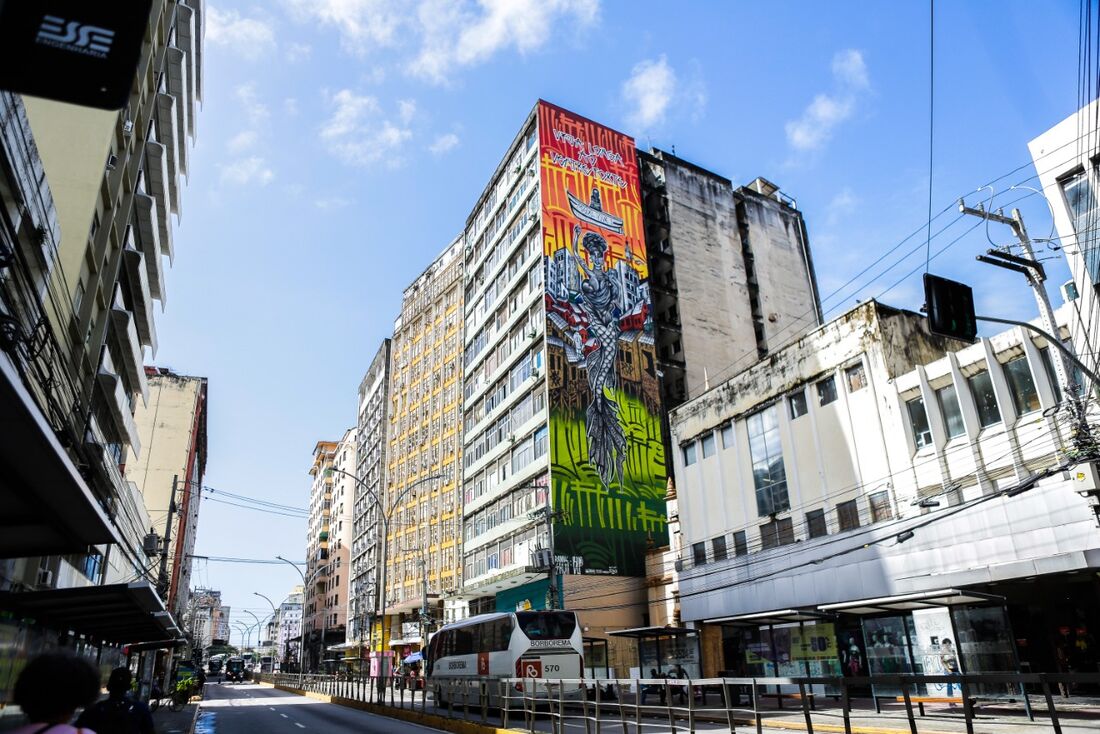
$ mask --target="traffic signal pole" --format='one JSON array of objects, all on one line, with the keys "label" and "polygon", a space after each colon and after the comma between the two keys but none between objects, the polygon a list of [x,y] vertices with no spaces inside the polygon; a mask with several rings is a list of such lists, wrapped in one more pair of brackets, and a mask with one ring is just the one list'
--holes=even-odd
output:
[{"label": "traffic signal pole", "polygon": [[[980,204],[978,208],[969,207],[960,199],[959,206],[960,212],[1009,226],[1017,238],[1023,257],[990,249],[986,256],[978,256],[978,260],[1024,274],[1033,291],[1044,330],[1061,342],[1059,331],[1044,283],[1046,279],[1045,271],[1035,257],[1020,211],[1014,207],[1011,218],[998,211],[987,211]],[[1066,396],[1076,396],[1077,392],[1069,362],[1065,354],[1065,349],[1057,349],[1052,354],[1052,361],[1057,379]]]}]

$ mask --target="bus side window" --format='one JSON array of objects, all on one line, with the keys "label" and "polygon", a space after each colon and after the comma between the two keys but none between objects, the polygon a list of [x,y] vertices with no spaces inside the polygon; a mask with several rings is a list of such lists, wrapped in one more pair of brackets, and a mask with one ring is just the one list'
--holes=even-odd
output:
[{"label": "bus side window", "polygon": [[509,647],[512,629],[511,621],[508,617],[491,623],[492,633],[492,640],[487,646],[488,650],[497,652],[502,651],[506,651]]},{"label": "bus side window", "polygon": [[466,655],[475,653],[474,642],[473,637],[476,632],[476,628],[468,627],[464,627],[453,630],[454,638],[454,655]]}]

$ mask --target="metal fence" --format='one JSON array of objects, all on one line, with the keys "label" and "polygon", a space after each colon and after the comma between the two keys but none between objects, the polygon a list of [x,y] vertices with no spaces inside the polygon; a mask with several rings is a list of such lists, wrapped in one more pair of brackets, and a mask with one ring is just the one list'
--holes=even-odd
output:
[{"label": "metal fence", "polygon": [[429,678],[394,676],[308,675],[280,674],[259,677],[281,686],[350,700],[534,732],[547,730],[559,734],[578,725],[587,733],[607,731],[637,734],[658,729],[682,732],[753,729],[759,734],[770,719],[785,719],[812,734],[816,725],[828,730],[842,724],[846,734],[864,718],[878,724],[891,720],[917,734],[926,716],[942,723],[947,716],[963,723],[968,734],[973,734],[978,710],[982,713],[983,731],[1018,730],[1020,723],[1061,734],[1066,719],[1100,731],[1100,674],[982,674],[877,676],[862,678],[824,677],[800,678],[614,679]]}]

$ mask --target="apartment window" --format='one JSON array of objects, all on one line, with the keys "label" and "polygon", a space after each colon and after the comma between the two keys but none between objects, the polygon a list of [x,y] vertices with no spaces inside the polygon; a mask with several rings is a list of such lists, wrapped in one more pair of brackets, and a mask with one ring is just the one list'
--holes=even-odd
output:
[{"label": "apartment window", "polygon": [[706,564],[706,548],[704,542],[697,542],[692,545],[693,561],[695,566],[700,566]]},{"label": "apartment window", "polygon": [[722,447],[725,449],[733,448],[735,439],[733,426],[732,423],[726,425],[721,428],[721,433]]},{"label": "apartment window", "polygon": [[932,444],[932,438],[923,401],[919,396],[907,401],[906,402],[907,409],[914,438],[915,445],[918,450]]},{"label": "apartment window", "polygon": [[1040,404],[1033,378],[1025,356],[1020,356],[1004,364],[1004,370],[1008,384],[1012,392],[1013,400],[1017,415],[1023,415],[1040,409]]},{"label": "apartment window", "polygon": [[747,540],[747,536],[745,530],[733,532],[733,538],[734,554],[737,556],[742,556],[747,555],[748,551]]},{"label": "apartment window", "polygon": [[1086,269],[1094,284],[1100,282],[1100,253],[1094,245],[1095,238],[1091,231],[1096,225],[1096,200],[1086,171],[1081,171],[1060,182],[1073,219],[1074,228],[1077,235],[1079,249],[1084,253]]},{"label": "apartment window", "polygon": [[701,439],[703,457],[706,458],[714,455],[715,451],[715,439],[713,433],[709,433]]},{"label": "apartment window", "polygon": [[824,509],[818,509],[806,513],[806,519],[809,539],[825,536],[828,532]]},{"label": "apartment window", "polygon": [[819,401],[819,405],[823,406],[833,402],[837,399],[837,392],[835,378],[831,376],[817,383],[817,389]]},{"label": "apartment window", "polygon": [[872,523],[876,523],[894,518],[893,510],[890,501],[888,491],[884,490],[870,494],[868,498],[869,502]]},{"label": "apartment window", "polygon": [[793,523],[791,518],[777,518],[777,519],[760,526],[760,532],[762,549],[766,550],[795,542],[793,528]]},{"label": "apartment window", "polygon": [[804,415],[808,412],[808,407],[805,389],[802,389],[789,395],[788,398],[789,413],[791,420],[796,419]]},{"label": "apartment window", "polygon": [[852,500],[838,503],[836,508],[839,528],[842,532],[860,527],[858,507],[856,500]]},{"label": "apartment window", "polygon": [[964,434],[965,428],[954,385],[948,385],[936,391],[937,400],[944,418],[948,438],[953,438]]},{"label": "apartment window", "polygon": [[784,465],[778,427],[776,407],[773,405],[750,416],[746,421],[758,512],[760,516],[768,515],[790,508]]},{"label": "apartment window", "polygon": [[989,371],[984,369],[967,379],[977,407],[980,424],[983,428],[1000,422],[1001,418]]},{"label": "apartment window", "polygon": [[855,392],[866,387],[867,383],[864,367],[862,363],[860,363],[847,368],[845,371],[849,394]]},{"label": "apartment window", "polygon": [[712,540],[713,557],[715,561],[721,561],[727,559],[727,548],[725,536],[718,536]]},{"label": "apartment window", "polygon": [[683,459],[685,466],[693,465],[696,461],[696,447],[694,442],[691,442],[682,446]]}]

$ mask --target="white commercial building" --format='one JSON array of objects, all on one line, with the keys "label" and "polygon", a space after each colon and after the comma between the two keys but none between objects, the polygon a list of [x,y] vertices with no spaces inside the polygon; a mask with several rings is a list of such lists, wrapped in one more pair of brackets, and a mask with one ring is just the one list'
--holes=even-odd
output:
[{"label": "white commercial building", "polygon": [[[1096,651],[1084,645],[1100,615],[1100,532],[1089,492],[1096,489],[1094,466],[1081,462],[1046,340],[1017,328],[968,345],[930,335],[924,317],[869,301],[674,410],[671,419],[683,549],[678,590],[683,619],[701,629],[701,673],[777,674],[935,672],[941,644],[953,638],[964,670],[1056,670],[1056,649],[1070,650],[1078,665],[1096,665]],[[1064,338],[1070,334],[1075,309],[1069,304],[1055,312]]]}]

